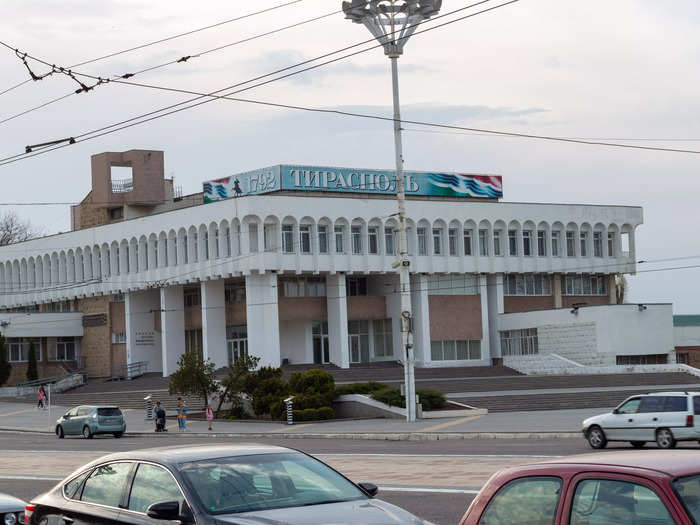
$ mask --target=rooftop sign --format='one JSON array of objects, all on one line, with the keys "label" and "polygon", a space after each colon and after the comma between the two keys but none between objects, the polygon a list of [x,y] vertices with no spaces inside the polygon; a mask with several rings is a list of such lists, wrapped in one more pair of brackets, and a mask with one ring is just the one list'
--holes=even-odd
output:
[{"label": "rooftop sign", "polygon": [[[267,193],[283,190],[332,192],[337,193],[396,194],[395,172],[391,170],[376,170],[345,168],[287,165],[277,165],[270,167],[243,173],[203,183],[204,202],[212,202],[241,196]],[[468,198],[499,198],[503,196],[501,176],[467,174],[455,173],[404,171],[404,175],[406,195],[463,197]]]}]

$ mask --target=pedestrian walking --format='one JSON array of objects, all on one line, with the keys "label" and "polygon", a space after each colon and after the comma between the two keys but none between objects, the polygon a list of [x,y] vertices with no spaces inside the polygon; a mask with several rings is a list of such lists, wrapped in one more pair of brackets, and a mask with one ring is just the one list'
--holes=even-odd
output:
[{"label": "pedestrian walking", "polygon": [[182,432],[186,431],[187,417],[187,412],[188,408],[184,401],[183,401],[181,397],[178,397],[178,406],[177,410],[178,418],[178,429]]},{"label": "pedestrian walking", "polygon": [[206,407],[205,411],[206,415],[206,419],[208,423],[208,430],[211,431],[213,430],[213,426],[214,412],[212,407],[209,403]]},{"label": "pedestrian walking", "polygon": [[165,427],[166,418],[166,414],[165,410],[160,401],[157,401],[154,411],[155,421],[156,427],[155,432],[164,432],[168,430]]},{"label": "pedestrian walking", "polygon": [[38,402],[37,405],[37,409],[41,409],[45,408],[46,402],[46,393],[43,385],[40,385],[38,390],[37,393],[37,398]]}]

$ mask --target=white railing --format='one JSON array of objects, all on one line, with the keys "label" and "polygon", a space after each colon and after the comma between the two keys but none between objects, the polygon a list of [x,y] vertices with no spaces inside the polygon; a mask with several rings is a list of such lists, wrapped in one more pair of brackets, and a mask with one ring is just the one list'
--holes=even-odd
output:
[{"label": "white railing", "polygon": [[127,193],[133,191],[133,179],[125,179],[117,180],[113,179],[111,182],[112,189],[112,193]]}]

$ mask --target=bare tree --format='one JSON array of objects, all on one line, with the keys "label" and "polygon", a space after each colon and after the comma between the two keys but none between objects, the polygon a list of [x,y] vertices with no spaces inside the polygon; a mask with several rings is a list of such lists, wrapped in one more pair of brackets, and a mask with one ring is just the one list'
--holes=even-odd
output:
[{"label": "bare tree", "polygon": [[30,222],[21,220],[17,214],[13,212],[8,212],[0,216],[0,246],[25,241],[37,236],[41,233],[33,227]]}]

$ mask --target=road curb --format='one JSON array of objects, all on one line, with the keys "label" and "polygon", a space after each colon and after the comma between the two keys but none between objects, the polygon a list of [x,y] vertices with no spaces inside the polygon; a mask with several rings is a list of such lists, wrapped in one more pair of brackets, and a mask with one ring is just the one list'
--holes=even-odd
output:
[{"label": "road curb", "polygon": [[[148,437],[157,439],[163,436],[186,438],[196,437],[207,438],[265,439],[333,439],[356,440],[415,441],[464,440],[513,439],[577,439],[582,437],[581,432],[470,432],[460,433],[438,432],[392,432],[380,433],[376,432],[354,433],[313,433],[309,432],[301,433],[272,431],[274,432],[253,432],[249,433],[221,432],[169,432],[164,434],[152,432],[126,432],[123,437]],[[0,432],[9,432],[43,434],[53,434],[53,432],[21,428],[0,428]]]}]

